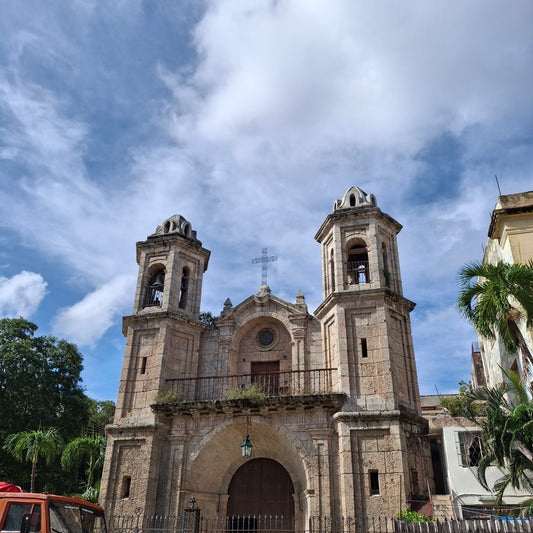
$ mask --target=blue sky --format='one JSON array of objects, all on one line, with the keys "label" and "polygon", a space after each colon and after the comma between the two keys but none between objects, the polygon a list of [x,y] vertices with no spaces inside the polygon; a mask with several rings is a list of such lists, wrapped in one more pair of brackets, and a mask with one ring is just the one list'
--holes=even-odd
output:
[{"label": "blue sky", "polygon": [[228,296],[235,305],[258,290],[261,267],[250,262],[265,247],[279,260],[269,265],[269,284],[274,294],[292,302],[301,289],[311,311],[321,303],[320,247],[312,238],[335,202],[353,184],[376,196],[379,207],[405,226],[399,236],[404,295],[418,304],[411,316],[421,393],[450,392],[470,376],[470,346],[476,335],[455,311],[456,273],[465,262],[481,259],[491,213],[499,193],[493,175],[498,174],[503,195],[533,189],[533,3],[528,1],[378,2],[299,0],[286,1],[106,0],[3,0],[0,23],[0,316],[23,316],[37,323],[41,334],[52,334],[76,342],[84,356],[84,385],[92,398],[116,400],[124,347],[120,317],[131,312],[136,278],[135,242],[146,238],[167,217],[177,212],[187,218],[212,256],[204,280],[202,309],[218,315]]}]

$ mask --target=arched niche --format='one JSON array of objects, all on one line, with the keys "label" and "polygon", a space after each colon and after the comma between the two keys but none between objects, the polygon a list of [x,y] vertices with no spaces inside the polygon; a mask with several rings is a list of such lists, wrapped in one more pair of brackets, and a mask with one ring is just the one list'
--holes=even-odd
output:
[{"label": "arched niche", "polygon": [[237,332],[234,337],[230,350],[230,372],[237,375],[258,373],[287,372],[292,371],[292,339],[289,331],[283,322],[271,316],[261,316],[252,319],[245,323]]},{"label": "arched niche", "polygon": [[[253,446],[252,459],[265,458],[278,462],[287,472],[293,485],[294,494],[298,495],[296,499],[301,503],[304,499],[301,495],[309,486],[310,466],[306,464],[307,458],[312,458],[313,454],[297,436],[282,425],[264,424],[255,417],[242,416],[240,420],[234,419],[223,423],[219,423],[206,435],[189,443],[190,458],[184,485],[187,493],[195,496],[198,504],[207,515],[226,515],[230,484],[236,472],[247,460],[242,457],[240,448],[244,435],[248,433]],[[300,513],[306,509],[299,509]]]}]

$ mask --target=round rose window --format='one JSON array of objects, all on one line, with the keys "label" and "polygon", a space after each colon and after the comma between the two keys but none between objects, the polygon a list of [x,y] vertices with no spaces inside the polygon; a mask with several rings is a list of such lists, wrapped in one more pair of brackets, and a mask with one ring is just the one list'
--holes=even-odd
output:
[{"label": "round rose window", "polygon": [[259,333],[258,338],[259,344],[266,347],[271,345],[274,341],[274,333],[270,330],[267,329],[263,330]]}]

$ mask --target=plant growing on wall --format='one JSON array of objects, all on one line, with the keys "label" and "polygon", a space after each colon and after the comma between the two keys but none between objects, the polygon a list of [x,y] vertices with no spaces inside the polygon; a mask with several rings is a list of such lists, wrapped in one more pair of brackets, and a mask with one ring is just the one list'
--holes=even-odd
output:
[{"label": "plant growing on wall", "polygon": [[268,398],[268,394],[264,391],[260,385],[255,383],[252,383],[243,388],[239,388],[231,389],[226,392],[226,399],[232,400],[235,399],[249,399],[259,401],[264,401]]}]

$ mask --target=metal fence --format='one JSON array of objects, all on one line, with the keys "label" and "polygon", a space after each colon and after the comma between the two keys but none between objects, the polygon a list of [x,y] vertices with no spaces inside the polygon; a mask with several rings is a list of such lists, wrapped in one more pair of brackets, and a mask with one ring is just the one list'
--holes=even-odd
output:
[{"label": "metal fence", "polygon": [[177,379],[166,379],[166,388],[185,401],[192,401],[201,402],[239,398],[253,385],[257,385],[257,389],[269,397],[278,397],[308,395],[327,394],[332,392],[332,375],[333,369],[316,369],[301,371],[275,372],[260,374],[249,374]]},{"label": "metal fence", "polygon": [[198,509],[189,509],[180,516],[171,517],[159,516],[112,516],[107,519],[108,533],[275,533],[449,533],[533,533],[533,519],[477,519],[438,521],[417,523],[403,522],[396,519],[384,517],[355,518],[339,517],[311,517],[300,528],[293,519],[286,519],[282,516],[255,515],[241,516],[221,516],[203,517]]}]

